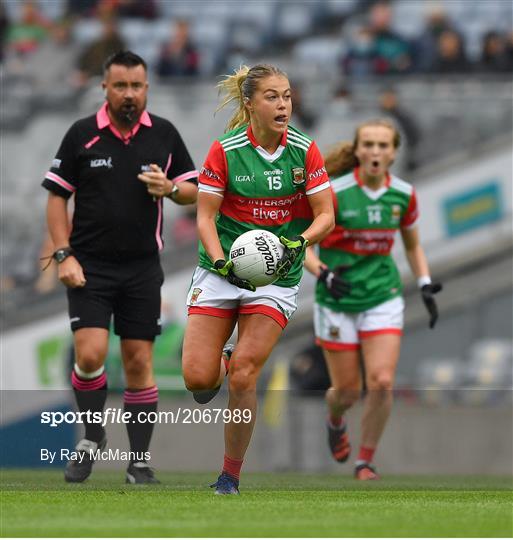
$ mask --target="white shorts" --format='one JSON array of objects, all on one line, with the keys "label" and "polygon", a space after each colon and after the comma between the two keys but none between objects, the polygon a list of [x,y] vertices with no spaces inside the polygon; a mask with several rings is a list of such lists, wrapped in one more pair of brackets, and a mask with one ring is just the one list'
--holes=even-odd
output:
[{"label": "white shorts", "polygon": [[359,350],[361,340],[370,337],[381,334],[395,334],[402,335],[404,308],[404,301],[402,297],[397,297],[365,311],[357,313],[337,312],[315,303],[314,310],[314,324],[316,343],[323,348],[329,350]]},{"label": "white shorts", "polygon": [[284,329],[297,308],[297,297],[299,285],[291,287],[280,287],[273,284],[257,288],[255,292],[239,288],[231,284],[225,279],[203,268],[197,267],[194,272],[190,288],[187,297],[188,314],[203,314],[226,318],[233,318],[241,314],[261,314],[271,317]]}]

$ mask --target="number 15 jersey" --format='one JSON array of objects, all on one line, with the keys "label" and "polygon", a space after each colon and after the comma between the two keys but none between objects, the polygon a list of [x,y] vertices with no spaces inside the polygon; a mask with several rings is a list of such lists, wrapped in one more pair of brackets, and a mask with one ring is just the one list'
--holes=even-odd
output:
[{"label": "number 15 jersey", "polygon": [[[316,144],[304,134],[291,126],[286,130],[276,151],[272,155],[262,148],[255,139],[250,126],[245,125],[227,133],[213,143],[199,177],[199,191],[211,193],[224,197],[216,221],[217,232],[227,260],[232,242],[240,235],[250,230],[265,229],[279,236],[290,238],[303,232],[312,223],[313,215],[307,197],[330,187],[323,159]],[[296,285],[301,279],[303,258],[298,258],[286,278],[278,280],[275,285],[286,287]],[[212,262],[200,242],[199,253],[199,266],[212,271]]]}]

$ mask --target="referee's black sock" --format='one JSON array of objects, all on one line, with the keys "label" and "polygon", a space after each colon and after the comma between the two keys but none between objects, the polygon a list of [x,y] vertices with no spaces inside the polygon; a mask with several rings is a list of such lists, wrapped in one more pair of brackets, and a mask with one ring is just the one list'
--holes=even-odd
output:
[{"label": "referee's black sock", "polygon": [[139,390],[134,390],[126,389],[124,395],[124,410],[131,413],[131,420],[126,424],[130,446],[130,451],[135,454],[130,463],[137,462],[146,462],[144,454],[148,451],[153,431],[154,422],[148,421],[148,413],[157,412],[158,398],[158,389],[156,385],[150,388]]},{"label": "referee's black sock", "polygon": [[[102,412],[104,407],[107,395],[107,378],[103,367],[93,373],[89,374],[85,373],[75,364],[72,374],[71,380],[78,408],[80,412]],[[88,422],[84,418],[85,434],[85,438],[98,443],[104,438],[105,432],[101,423],[96,423]]]}]

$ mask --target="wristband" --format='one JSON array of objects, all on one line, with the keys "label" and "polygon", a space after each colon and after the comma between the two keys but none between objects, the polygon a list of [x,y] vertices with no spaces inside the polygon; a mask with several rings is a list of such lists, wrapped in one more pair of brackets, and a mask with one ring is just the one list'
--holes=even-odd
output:
[{"label": "wristband", "polygon": [[420,290],[424,285],[428,285],[432,283],[431,278],[429,275],[424,275],[426,276],[422,276],[417,279],[417,285]]}]

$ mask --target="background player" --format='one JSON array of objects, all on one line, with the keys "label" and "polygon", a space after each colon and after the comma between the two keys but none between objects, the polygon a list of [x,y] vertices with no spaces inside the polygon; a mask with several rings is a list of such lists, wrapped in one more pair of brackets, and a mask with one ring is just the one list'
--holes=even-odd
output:
[{"label": "background player", "polygon": [[340,143],[326,157],[326,168],[332,180],[336,221],[336,227],[320,244],[319,256],[309,247],[304,265],[318,278],[314,318],[316,341],[323,349],[332,385],[326,393],[329,415],[328,423],[329,445],[334,458],[345,463],[351,451],[344,414],[359,398],[362,386],[360,351],[363,359],[367,393],[365,399],[362,421],[361,443],[356,462],[355,477],[364,481],[379,478],[371,462],[389,416],[392,404],[392,391],[396,366],[399,358],[404,306],[399,272],[390,254],[396,231],[400,230],[408,261],[420,288],[423,300],[430,314],[430,328],[434,328],[438,315],[437,308],[433,295],[441,290],[441,284],[431,282],[427,261],[419,240],[417,226],[418,210],[415,192],[412,186],[388,172],[400,143],[399,133],[393,124],[386,120],[364,122],[357,128],[353,143]]},{"label": "background player", "polygon": [[[156,411],[158,392],[152,372],[152,351],[154,338],[160,333],[161,286],[163,275],[158,252],[163,247],[162,232],[163,197],[168,197],[178,204],[195,203],[197,172],[178,132],[171,123],[146,111],[148,85],[146,64],[142,58],[130,52],[120,52],[106,60],[103,84],[106,100],[97,114],[75,122],[64,138],[42,185],[49,190],[47,209],[48,228],[56,250],[53,255],[58,264],[59,279],[67,288],[70,322],[73,333],[76,358],[72,381],[79,411],[102,411],[106,400],[107,382],[104,364],[107,353],[110,319],[114,314],[114,330],[120,337],[126,383],[125,410],[131,412],[135,421],[127,424],[132,459],[127,470],[127,483],[157,483],[144,457],[149,447],[153,424],[140,422],[137,416],[140,412]],[[105,432],[100,424],[85,423],[85,437],[78,444],[79,459],[67,462],[64,478],[69,482],[82,482],[90,475],[93,463],[90,452],[106,446]],[[68,220],[67,201],[74,193],[75,203],[71,235]]]},{"label": "background player", "polygon": [[[243,67],[220,83],[220,88],[228,95],[222,106],[234,100],[238,108],[228,125],[228,132],[213,143],[200,174],[198,205],[198,227],[200,239],[199,265],[194,273],[188,298],[189,314],[183,347],[183,373],[187,388],[195,393],[196,399],[205,402],[216,393],[225,374],[225,367],[219,361],[223,346],[238,323],[238,340],[229,365],[229,407],[232,411],[249,409],[252,415],[250,423],[234,422],[225,424],[225,454],[222,472],[215,485],[217,494],[237,494],[240,469],[253,431],[256,407],[256,382],[262,368],[296,307],[296,301],[306,244],[320,241],[332,228],[334,217],[329,182],[322,157],[316,145],[311,139],[288,124],[292,109],[290,85],[287,76],[274,66],[257,65],[251,68]],[[278,266],[279,280],[273,284],[255,289],[250,283],[236,277],[227,261],[231,244],[241,234],[249,230],[262,228],[275,232],[285,246],[285,252]]]}]

